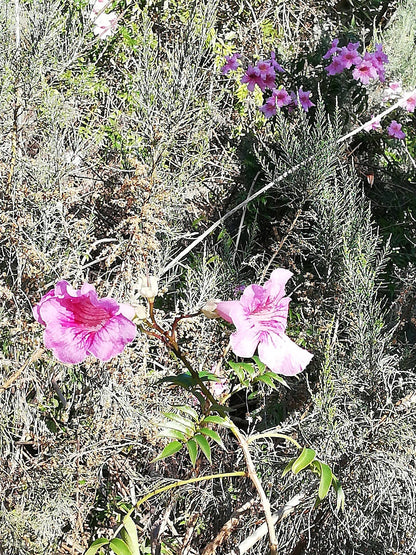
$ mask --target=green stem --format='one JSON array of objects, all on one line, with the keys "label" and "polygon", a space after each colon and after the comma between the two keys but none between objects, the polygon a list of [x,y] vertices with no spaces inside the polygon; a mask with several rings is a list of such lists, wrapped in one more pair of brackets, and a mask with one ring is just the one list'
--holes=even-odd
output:
[{"label": "green stem", "polygon": [[[162,487],[152,491],[147,494],[138,501],[127,513],[123,518],[123,521],[127,518],[130,517],[134,510],[138,509],[139,507],[149,499],[159,494],[174,488],[198,482],[212,480],[212,479],[221,478],[242,476],[247,476],[247,471],[233,471],[235,472],[221,473],[212,475],[204,476],[197,477],[186,480],[179,480],[171,484]],[[124,526],[123,522],[122,522],[113,535],[114,539],[119,533]]]}]

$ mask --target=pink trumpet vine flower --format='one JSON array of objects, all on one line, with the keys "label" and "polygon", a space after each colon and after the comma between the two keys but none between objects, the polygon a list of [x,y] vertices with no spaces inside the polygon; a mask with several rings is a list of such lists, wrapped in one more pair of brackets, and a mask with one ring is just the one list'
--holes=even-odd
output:
[{"label": "pink trumpet vine flower", "polygon": [[295,375],[302,371],[314,356],[297,345],[285,334],[290,298],[285,296],[285,284],[293,274],[289,271],[284,269],[277,269],[272,272],[270,279],[262,286],[253,284],[245,288],[240,300],[218,302],[216,309],[217,313],[225,320],[235,325],[236,330],[231,336],[231,346],[234,353],[241,357],[253,357],[257,347],[260,360],[274,372],[284,375]]},{"label": "pink trumpet vine flower", "polygon": [[33,309],[34,318],[45,327],[44,336],[45,347],[52,350],[55,357],[63,363],[75,364],[84,361],[88,355],[93,355],[101,361],[107,361],[122,352],[125,346],[136,337],[136,325],[132,322],[135,312],[133,307],[127,304],[119,303],[114,299],[107,297],[99,299],[94,286],[87,283],[83,284],[80,290],[76,290],[70,286],[68,282],[62,280],[57,283],[54,288],[42,297],[40,301]]}]

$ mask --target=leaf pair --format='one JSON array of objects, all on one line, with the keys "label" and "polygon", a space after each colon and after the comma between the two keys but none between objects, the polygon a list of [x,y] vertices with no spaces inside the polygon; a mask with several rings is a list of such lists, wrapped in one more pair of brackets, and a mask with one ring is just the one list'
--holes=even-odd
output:
[{"label": "leaf pair", "polygon": [[128,514],[123,520],[123,527],[120,533],[122,539],[119,538],[115,538],[111,540],[104,538],[100,538],[94,541],[84,555],[94,555],[100,552],[103,547],[108,546],[115,555],[140,555],[140,550],[136,526],[131,517]]},{"label": "leaf pair", "polygon": [[318,491],[318,498],[316,504],[317,506],[327,495],[332,484],[334,488],[337,496],[337,510],[344,508],[345,502],[345,496],[341,486],[337,478],[333,475],[332,471],[328,465],[320,460],[316,459],[316,454],[314,450],[309,448],[303,448],[302,452],[296,459],[292,459],[285,468],[282,474],[282,477],[286,475],[291,470],[295,475],[308,467],[321,478]]}]

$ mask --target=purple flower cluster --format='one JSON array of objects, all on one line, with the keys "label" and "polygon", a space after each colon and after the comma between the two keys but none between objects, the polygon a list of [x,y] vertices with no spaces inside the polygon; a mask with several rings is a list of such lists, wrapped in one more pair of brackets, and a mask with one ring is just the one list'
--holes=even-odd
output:
[{"label": "purple flower cluster", "polygon": [[[275,52],[271,50],[270,59],[258,61],[256,65],[250,65],[241,78],[241,83],[246,84],[249,91],[252,93],[257,85],[263,93],[267,89],[272,91],[271,95],[259,109],[268,119],[276,114],[277,109],[287,106],[290,111],[299,106],[307,112],[311,106],[316,106],[310,99],[311,91],[304,91],[301,86],[297,92],[293,91],[288,92],[284,86],[279,86],[276,82],[277,73],[284,73],[284,70],[277,60]],[[236,53],[229,56],[225,56],[226,63],[221,67],[221,73],[226,74],[232,70],[236,70],[239,65],[238,58],[240,58],[240,54]]]},{"label": "purple flower cluster", "polygon": [[329,75],[335,75],[341,73],[346,69],[349,69],[355,66],[352,72],[352,77],[364,84],[368,84],[370,80],[378,78],[383,82],[385,81],[385,70],[384,66],[388,61],[388,57],[383,51],[382,44],[376,44],[374,53],[366,52],[363,57],[358,52],[359,42],[354,43],[350,42],[345,47],[338,47],[339,39],[335,39],[332,43],[330,48],[323,57],[325,59],[332,59],[331,63],[325,68]]}]

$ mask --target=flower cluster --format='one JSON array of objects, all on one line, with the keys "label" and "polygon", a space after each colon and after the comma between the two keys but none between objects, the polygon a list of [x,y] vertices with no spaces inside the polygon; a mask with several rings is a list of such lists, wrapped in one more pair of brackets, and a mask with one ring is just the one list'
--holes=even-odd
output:
[{"label": "flower cluster", "polygon": [[364,84],[368,84],[370,80],[378,78],[383,82],[385,81],[385,70],[384,66],[388,61],[388,57],[383,51],[382,44],[376,44],[374,53],[366,52],[363,57],[358,52],[359,42],[354,43],[350,42],[344,47],[338,47],[339,39],[335,39],[332,43],[330,48],[323,57],[325,59],[331,59],[331,63],[325,68],[329,75],[341,74],[345,69],[349,69],[355,66],[352,72],[353,78]]},{"label": "flower cluster", "polygon": [[[306,112],[310,107],[315,106],[309,98],[311,91],[303,91],[301,86],[297,92],[293,91],[288,92],[285,87],[276,83],[276,79],[277,73],[284,73],[284,70],[277,60],[275,52],[271,51],[270,59],[264,60],[259,60],[256,65],[248,67],[241,79],[241,84],[246,84],[249,91],[253,92],[257,84],[262,93],[269,89],[271,94],[259,109],[264,114],[267,119],[276,114],[277,108],[288,107],[289,111],[300,105]],[[236,70],[239,64],[237,58],[242,57],[236,53],[231,56],[225,56],[226,62],[221,68],[221,72],[225,74],[232,70]]]},{"label": "flower cluster", "polygon": [[231,346],[234,353],[241,357],[253,357],[257,347],[260,360],[274,372],[285,375],[294,375],[302,371],[314,356],[296,344],[285,334],[290,298],[285,296],[285,284],[293,274],[289,271],[284,269],[277,269],[272,272],[270,279],[262,286],[254,284],[245,288],[240,300],[218,302],[216,308],[217,315],[236,326],[236,330],[231,336]]},{"label": "flower cluster", "polygon": [[109,0],[95,0],[90,14],[91,19],[94,23],[93,33],[101,39],[104,39],[114,34],[116,30],[118,17],[115,12],[106,13],[104,11],[109,4]]},{"label": "flower cluster", "polygon": [[54,288],[42,297],[40,301],[33,309],[34,318],[45,327],[44,336],[45,347],[52,350],[55,357],[61,362],[73,364],[83,362],[88,355],[93,355],[101,361],[107,361],[122,352],[125,346],[136,337],[136,327],[132,320],[135,314],[134,308],[127,304],[119,303],[114,299],[107,297],[99,299],[94,287],[86,282],[79,291],[74,289],[64,280],[57,283]]}]

